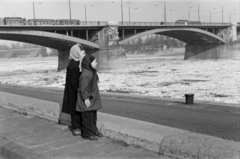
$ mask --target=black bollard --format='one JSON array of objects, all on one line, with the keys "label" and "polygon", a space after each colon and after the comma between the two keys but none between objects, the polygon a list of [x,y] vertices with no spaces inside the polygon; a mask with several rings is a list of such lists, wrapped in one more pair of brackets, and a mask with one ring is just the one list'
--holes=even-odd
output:
[{"label": "black bollard", "polygon": [[194,95],[195,94],[185,94],[186,105],[187,104],[193,104],[194,102],[193,103]]}]

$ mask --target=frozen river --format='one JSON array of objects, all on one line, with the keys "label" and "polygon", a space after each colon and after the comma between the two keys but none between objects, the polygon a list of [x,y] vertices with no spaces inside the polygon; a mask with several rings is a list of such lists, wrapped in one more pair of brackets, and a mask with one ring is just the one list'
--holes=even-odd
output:
[{"label": "frozen river", "polygon": [[[100,81],[99,86],[101,91],[119,92],[152,96],[179,98],[184,98],[184,94],[189,93],[195,93],[194,99],[226,103],[240,104],[240,61],[234,60],[189,60],[183,61],[183,55],[179,55],[163,54],[158,53],[154,55],[127,55],[127,62],[129,73],[99,73]],[[4,59],[0,59],[0,83],[10,83],[22,85],[32,85],[64,88],[65,78],[65,70],[57,73],[57,57],[51,57],[43,58],[40,57],[36,58],[24,58]]]}]

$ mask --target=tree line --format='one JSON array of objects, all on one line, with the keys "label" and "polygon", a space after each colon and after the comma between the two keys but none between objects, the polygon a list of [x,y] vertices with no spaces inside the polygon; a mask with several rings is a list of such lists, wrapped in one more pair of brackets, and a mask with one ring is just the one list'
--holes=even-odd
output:
[{"label": "tree line", "polygon": [[6,57],[10,58],[22,56],[27,56],[32,53],[30,50],[36,50],[34,57],[35,56],[40,56],[44,57],[51,56],[56,56],[58,55],[58,51],[54,49],[48,48],[51,51],[47,51],[47,48],[43,46],[27,43],[13,43],[9,46],[4,44],[0,44],[0,57]]},{"label": "tree line", "polygon": [[185,46],[185,43],[174,38],[169,37],[161,35],[153,34],[152,34],[145,37],[141,37],[133,41],[131,41],[126,44],[125,45],[125,50],[129,53],[153,53],[159,51],[163,51],[164,49],[173,48],[181,48]]}]

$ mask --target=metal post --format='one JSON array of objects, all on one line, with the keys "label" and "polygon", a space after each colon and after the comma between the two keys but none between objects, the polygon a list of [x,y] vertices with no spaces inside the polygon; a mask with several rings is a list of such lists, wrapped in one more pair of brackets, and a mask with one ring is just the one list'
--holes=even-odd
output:
[{"label": "metal post", "polygon": [[166,7],[166,1],[164,1],[164,6],[165,10],[164,8],[165,13],[165,17],[164,22],[166,23],[167,22],[167,18]]},{"label": "metal post", "polygon": [[211,22],[211,11],[210,13],[210,24]]},{"label": "metal post", "polygon": [[130,23],[130,6],[129,8],[129,25]]},{"label": "metal post", "polygon": [[222,24],[223,22],[223,5],[222,7]]},{"label": "metal post", "polygon": [[34,1],[33,3],[33,10],[34,22],[35,24],[35,10]]},{"label": "metal post", "polygon": [[190,11],[188,9],[188,21],[190,21]]},{"label": "metal post", "polygon": [[198,5],[198,21],[200,21],[200,16],[199,7],[199,3]]},{"label": "metal post", "polygon": [[70,20],[70,24],[71,22],[71,4],[70,0],[69,1],[69,8]]},{"label": "metal post", "polygon": [[87,22],[87,14],[86,7],[86,3],[85,5],[85,25]]},{"label": "metal post", "polygon": [[123,9],[122,0],[121,1],[121,13],[122,23],[123,25]]}]

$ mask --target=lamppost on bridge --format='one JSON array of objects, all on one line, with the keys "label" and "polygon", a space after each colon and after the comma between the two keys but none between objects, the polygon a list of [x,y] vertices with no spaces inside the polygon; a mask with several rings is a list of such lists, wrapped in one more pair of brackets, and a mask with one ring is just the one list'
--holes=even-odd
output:
[{"label": "lamppost on bridge", "polygon": [[[222,7],[221,14],[222,22],[222,24],[224,20],[223,13],[224,15],[223,10],[223,5]],[[219,12],[221,11],[217,12],[215,13],[221,13]],[[215,7],[214,10],[217,10]]]},{"label": "lamppost on bridge", "polygon": [[166,1],[164,1],[164,22],[166,25],[167,19],[167,14],[166,9],[167,11],[166,6]]},{"label": "lamppost on bridge", "polygon": [[210,24],[211,22],[211,10],[210,12]]},{"label": "lamppost on bridge", "polygon": [[129,6],[129,24],[131,20],[130,17],[131,12],[130,14],[131,11],[131,8]]},{"label": "lamppost on bridge", "polygon": [[33,2],[33,16],[35,22],[35,9],[34,0]]},{"label": "lamppost on bridge", "polygon": [[223,5],[222,7],[222,24],[223,22]]},{"label": "lamppost on bridge", "polygon": [[[131,7],[129,7],[129,24],[131,21]],[[137,9],[139,8],[135,8],[133,9]]]},{"label": "lamppost on bridge", "polygon": [[200,21],[200,14],[199,3],[198,6],[198,21]]},{"label": "lamppost on bridge", "polygon": [[[85,3],[84,7],[85,15],[85,24],[87,24],[87,5]],[[93,7],[95,5],[92,5],[89,7]]]},{"label": "lamppost on bridge", "polygon": [[69,10],[70,20],[70,24],[71,22],[71,18],[72,20],[71,15],[71,1],[69,0]]},{"label": "lamppost on bridge", "polygon": [[189,7],[188,14],[188,21],[190,21],[190,9],[193,7]]},{"label": "lamppost on bridge", "polygon": [[123,5],[122,0],[121,1],[121,13],[122,23],[123,25]]},{"label": "lamppost on bridge", "polygon": [[[33,13],[34,23],[35,21],[35,2],[33,0]],[[43,4],[41,2],[37,4]]]}]

